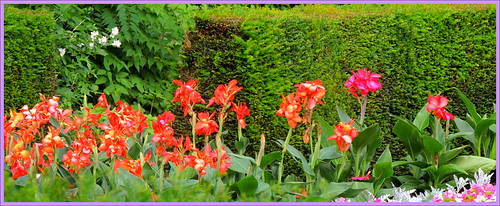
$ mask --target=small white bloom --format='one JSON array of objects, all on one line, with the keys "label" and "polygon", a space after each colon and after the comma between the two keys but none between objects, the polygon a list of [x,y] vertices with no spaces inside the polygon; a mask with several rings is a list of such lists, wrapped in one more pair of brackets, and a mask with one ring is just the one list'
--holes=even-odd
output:
[{"label": "small white bloom", "polygon": [[111,38],[114,38],[117,34],[118,36],[119,30],[117,27],[115,27],[113,28],[112,29],[112,33],[110,35]]},{"label": "small white bloom", "polygon": [[63,55],[64,57],[65,51],[66,53],[65,48],[58,48],[58,49],[60,53],[61,58]]},{"label": "small white bloom", "polygon": [[118,40],[114,40],[112,44],[112,46],[116,47],[120,47],[121,46],[121,42]]},{"label": "small white bloom", "polygon": [[104,36],[98,39],[100,44],[103,45],[105,45],[107,42],[107,37]]},{"label": "small white bloom", "polygon": [[84,43],[80,43],[76,45],[79,47],[83,47],[84,45]]},{"label": "small white bloom", "polygon": [[97,37],[98,35],[99,37],[99,32],[98,31],[95,31],[91,32],[91,38],[93,42]]},{"label": "small white bloom", "polygon": [[90,48],[92,49],[94,47],[94,43],[92,41],[89,45]]}]

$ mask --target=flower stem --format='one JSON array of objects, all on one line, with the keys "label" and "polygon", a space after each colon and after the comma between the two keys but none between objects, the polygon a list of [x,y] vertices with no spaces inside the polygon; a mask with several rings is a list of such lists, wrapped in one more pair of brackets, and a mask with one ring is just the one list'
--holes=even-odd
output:
[{"label": "flower stem", "polygon": [[289,131],[284,144],[283,146],[281,162],[280,162],[278,174],[278,183],[281,183],[282,176],[283,170],[283,165],[284,157],[286,152],[287,146],[289,142],[293,129],[294,128],[290,127]]},{"label": "flower stem", "polygon": [[193,148],[197,149],[196,148],[196,135],[195,131],[196,119],[196,113],[192,112],[192,132]]},{"label": "flower stem", "polygon": [[[449,130],[449,124],[450,120],[448,119],[446,122],[446,130],[445,137],[445,141],[448,140]],[[449,142],[445,144],[446,150],[444,151],[448,151],[450,149],[450,145]]]},{"label": "flower stem", "polygon": [[438,135],[439,129],[439,121],[440,123],[439,117],[436,122],[435,133],[435,137],[437,141],[438,137],[439,133]]},{"label": "flower stem", "polygon": [[165,161],[162,159],[162,161],[160,169],[160,191],[159,193],[160,195],[163,189],[163,174]]},{"label": "flower stem", "polygon": [[[238,126],[238,139],[241,143],[242,133],[242,129],[239,123]],[[239,152],[240,155],[242,155],[244,150],[245,150],[245,145],[243,145],[243,147]]]},{"label": "flower stem", "polygon": [[362,105],[361,109],[360,122],[360,129],[364,128],[363,127],[363,123],[366,110],[367,100],[367,95],[363,95]]},{"label": "flower stem", "polygon": [[[345,162],[346,162],[345,156],[342,156],[342,160],[341,165],[338,171],[337,172],[337,182],[340,182],[340,180],[343,170],[345,166]],[[341,154],[344,155],[344,153]]]}]

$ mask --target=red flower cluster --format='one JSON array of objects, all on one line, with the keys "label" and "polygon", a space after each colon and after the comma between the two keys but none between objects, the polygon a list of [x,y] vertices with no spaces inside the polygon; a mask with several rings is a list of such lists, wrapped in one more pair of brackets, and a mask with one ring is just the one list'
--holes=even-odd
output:
[{"label": "red flower cluster", "polygon": [[157,121],[152,121],[152,126],[154,131],[154,135],[152,139],[152,142],[157,143],[156,152],[158,154],[164,154],[166,150],[165,149],[168,145],[168,147],[175,146],[173,145],[178,146],[178,144],[176,140],[173,135],[174,135],[174,132],[172,128],[172,123],[175,119],[175,116],[169,112],[165,111],[163,114],[158,116]]},{"label": "red flower cluster", "polygon": [[175,95],[172,101],[173,102],[181,101],[181,107],[183,111],[185,116],[187,115],[189,111],[191,111],[194,106],[194,104],[199,103],[205,104],[205,101],[201,98],[200,94],[196,91],[197,87],[197,84],[196,86],[198,80],[190,80],[184,84],[183,82],[179,80],[175,80],[172,82],[176,84],[180,87],[175,91]]},{"label": "red flower cluster", "polygon": [[[210,165],[210,168],[217,169],[218,153],[217,148],[212,152],[210,145],[208,145],[203,152],[193,149],[194,155],[187,156],[185,159],[187,165],[191,166],[199,172],[200,176],[206,175],[206,167]],[[231,165],[231,158],[227,156],[227,152],[225,150],[224,146],[222,146],[221,151],[221,161],[219,170],[220,174],[224,174]]]},{"label": "red flower cluster", "polygon": [[214,117],[215,113],[215,111],[210,115],[210,117],[208,112],[204,113],[199,113],[198,116],[198,120],[195,126],[195,130],[196,134],[205,134],[205,136],[209,136],[211,134],[215,132],[218,132],[218,127],[217,123],[213,120],[211,119]]},{"label": "red flower cluster", "polygon": [[382,76],[376,73],[373,73],[365,68],[364,70],[360,69],[358,69],[358,74],[353,71],[353,75],[347,80],[344,86],[350,88],[346,89],[352,94],[358,98],[359,98],[357,93],[356,92],[358,89],[361,90],[361,95],[367,95],[370,90],[373,94],[374,92],[382,87],[382,84],[377,80]]},{"label": "red flower cluster", "polygon": [[244,119],[245,115],[248,116],[250,116],[250,112],[247,106],[246,107],[246,103],[242,105],[240,104],[242,103],[238,103],[238,105],[237,105],[233,103],[232,102],[233,106],[230,111],[235,111],[237,116],[238,122],[238,123],[243,130],[244,128],[245,130],[246,126]]},{"label": "red flower cluster", "polygon": [[325,88],[320,80],[316,80],[314,81],[308,81],[305,83],[296,84],[295,86],[298,87],[296,93],[297,96],[301,98],[304,106],[304,108],[307,103],[307,108],[311,110],[315,107],[316,103],[319,102],[323,106],[323,102],[319,99],[322,98],[325,94]]},{"label": "red flower cluster", "polygon": [[234,98],[234,94],[238,92],[243,88],[241,87],[236,86],[237,82],[237,80],[231,80],[227,86],[222,84],[217,87],[214,93],[215,96],[210,99],[209,102],[206,107],[210,107],[211,105],[215,103],[221,105],[222,108],[226,108],[226,106],[230,106],[232,101]]},{"label": "red flower cluster", "polygon": [[329,137],[328,140],[335,140],[339,148],[339,150],[343,153],[349,150],[349,145],[352,143],[353,139],[359,135],[357,131],[352,125],[354,122],[354,120],[352,120],[347,124],[346,124],[342,122],[339,122],[338,126],[337,124],[334,130],[335,134]]},{"label": "red flower cluster", "polygon": [[25,145],[23,140],[19,140],[12,149],[11,153],[5,157],[5,163],[10,164],[11,170],[13,174],[13,178],[16,179],[20,177],[28,174],[27,170],[30,168],[31,160],[30,152],[26,150],[25,149]]},{"label": "red flower cluster", "polygon": [[[128,157],[122,160],[117,158],[113,167],[117,175],[118,173],[118,172],[117,168],[121,168],[142,179],[143,179],[142,174],[142,165],[143,165],[140,159],[136,160],[132,160]],[[148,162],[151,157],[151,149],[145,157],[144,158],[144,162]],[[149,162],[150,165],[153,166],[153,162]]]},{"label": "red flower cluster", "polygon": [[81,169],[91,164],[90,158],[93,151],[93,147],[95,147],[95,145],[88,139],[84,137],[79,136],[77,141],[73,142],[71,145],[72,151],[69,147],[67,154],[64,154],[62,160],[65,164],[66,168],[69,168],[69,172],[73,173],[76,169],[77,173],[79,173]]},{"label": "red flower cluster", "polygon": [[289,94],[286,99],[282,93],[282,97],[283,101],[280,106],[280,108],[275,115],[280,116],[284,116],[288,119],[288,123],[290,127],[295,128],[297,124],[298,123],[302,121],[302,119],[299,114],[302,108],[300,102],[300,97],[293,94]]},{"label": "red flower cluster", "polygon": [[436,96],[431,96],[429,93],[428,98],[428,104],[426,108],[428,112],[433,113],[439,118],[439,120],[443,119],[446,120],[455,119],[454,115],[446,111],[445,108],[448,104],[448,100],[446,97],[438,95]]},{"label": "red flower cluster", "polygon": [[[318,102],[323,106],[323,102],[320,100],[325,94],[325,88],[320,80],[313,81],[308,81],[304,83],[297,84],[294,86],[298,87],[295,93],[288,95],[286,99],[282,93],[283,102],[281,103],[280,108],[276,114],[276,115],[281,116],[285,116],[287,119],[290,127],[295,128],[297,123],[302,122],[307,123],[311,121],[310,119],[312,114],[312,111]],[[303,109],[301,108],[306,108],[306,113],[304,118],[300,117],[299,112]]]}]

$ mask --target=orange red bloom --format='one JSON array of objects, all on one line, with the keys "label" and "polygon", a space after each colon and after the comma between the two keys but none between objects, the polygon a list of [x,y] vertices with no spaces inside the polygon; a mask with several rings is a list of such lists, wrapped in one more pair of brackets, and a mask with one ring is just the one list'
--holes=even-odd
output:
[{"label": "orange red bloom", "polygon": [[234,98],[234,94],[238,92],[243,88],[241,87],[236,86],[237,82],[237,80],[231,80],[228,85],[219,85],[214,92],[214,97],[212,97],[206,107],[210,107],[211,105],[215,103],[221,105],[221,107],[225,108],[227,106],[231,104],[231,102]]},{"label": "orange red bloom", "polygon": [[346,124],[342,122],[339,122],[336,126],[334,130],[335,134],[329,137],[328,140],[335,140],[339,148],[339,150],[343,153],[349,150],[349,145],[352,143],[353,139],[359,135],[356,129],[357,128],[351,127],[355,120],[351,120],[350,122]]},{"label": "orange red bloom", "polygon": [[198,121],[195,126],[195,130],[196,134],[205,134],[205,136],[209,136],[211,134],[215,132],[218,132],[218,127],[217,123],[213,120],[210,119],[213,118],[215,114],[215,111],[210,115],[210,117],[208,112],[198,114]]},{"label": "orange red bloom", "polygon": [[293,128],[295,128],[297,124],[298,123],[302,121],[302,119],[299,114],[302,108],[300,102],[300,97],[293,94],[289,94],[286,99],[282,93],[282,97],[283,101],[280,106],[280,108],[275,115],[280,116],[284,116],[287,118],[289,126]]},{"label": "orange red bloom", "polygon": [[440,120],[443,119],[447,120],[454,119],[455,119],[454,115],[446,111],[445,108],[448,104],[448,100],[446,97],[438,95],[436,96],[431,96],[429,93],[428,98],[428,104],[426,108],[428,112],[435,114]]},{"label": "orange red bloom", "polygon": [[242,105],[240,104],[242,103],[238,103],[238,105],[237,105],[233,103],[232,102],[233,106],[230,111],[235,111],[237,115],[238,123],[241,127],[241,128],[245,129],[246,125],[244,119],[245,116],[250,116],[250,114],[249,110],[246,105],[246,103]]},{"label": "orange red bloom", "polygon": [[174,102],[180,101],[181,103],[181,107],[184,113],[185,117],[188,113],[196,103],[200,103],[205,104],[205,100],[202,99],[200,95],[196,90],[198,86],[196,85],[198,80],[190,80],[185,83],[185,84],[181,82],[183,81],[178,80],[174,80],[173,83],[179,86],[175,93],[174,99],[171,101]]},{"label": "orange red bloom", "polygon": [[323,102],[319,99],[322,98],[325,94],[325,88],[320,80],[316,80],[314,81],[308,81],[305,83],[297,84],[294,86],[298,87],[296,91],[296,95],[299,96],[302,100],[305,108],[307,103],[307,108],[311,110],[315,107],[316,103],[319,102],[323,106]]}]

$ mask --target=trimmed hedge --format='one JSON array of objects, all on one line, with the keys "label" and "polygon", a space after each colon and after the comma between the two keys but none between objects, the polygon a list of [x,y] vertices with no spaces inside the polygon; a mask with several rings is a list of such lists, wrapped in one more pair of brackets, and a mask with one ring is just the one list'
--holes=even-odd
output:
[{"label": "trimmed hedge", "polygon": [[4,112],[8,112],[10,109],[16,111],[24,105],[32,106],[39,101],[40,97],[38,93],[51,96],[55,94],[56,80],[56,59],[55,61],[56,49],[54,43],[54,24],[53,13],[41,9],[35,10],[22,9],[22,10],[8,6],[5,7],[4,29],[5,45],[4,52],[5,56],[4,69]]},{"label": "trimmed hedge", "polygon": [[[266,135],[267,151],[278,150],[275,141],[286,137],[288,126],[284,117],[275,116],[281,102],[280,94],[286,95],[295,91],[294,84],[317,79],[322,80],[327,92],[323,100],[325,105],[317,107],[315,114],[319,114],[333,126],[338,122],[335,104],[339,105],[353,118],[359,115],[359,103],[343,86],[354,70],[366,68],[382,75],[382,89],[370,95],[365,122],[368,126],[377,123],[381,126],[382,144],[379,153],[388,143],[395,161],[406,158],[406,150],[392,132],[395,121],[391,114],[413,119],[418,111],[426,104],[428,94],[441,94],[449,98],[450,104],[448,110],[463,120],[467,110],[453,88],[458,88],[468,96],[481,114],[492,113],[495,100],[495,33],[496,13],[494,5],[302,5],[283,11],[266,8],[251,8],[235,5],[229,5],[203,11],[198,14],[197,29],[188,35],[192,46],[184,49],[185,67],[181,69],[181,80],[199,79],[199,89],[203,98],[210,99],[218,84],[226,83],[235,78],[244,89],[236,95],[235,101],[247,102],[251,115],[245,119],[247,127],[243,134],[250,139],[251,145],[246,154],[250,156],[258,151],[261,132]],[[235,144],[226,142],[236,140],[236,116],[231,113],[229,121],[223,127],[230,132],[222,137],[229,147]],[[308,145],[302,143],[303,126],[298,126],[290,143],[305,154],[309,153]],[[175,131],[189,136],[190,130],[181,131],[186,124]],[[286,165],[298,166],[289,156]],[[292,172],[299,175],[301,171],[297,170]]]}]

